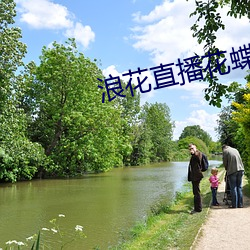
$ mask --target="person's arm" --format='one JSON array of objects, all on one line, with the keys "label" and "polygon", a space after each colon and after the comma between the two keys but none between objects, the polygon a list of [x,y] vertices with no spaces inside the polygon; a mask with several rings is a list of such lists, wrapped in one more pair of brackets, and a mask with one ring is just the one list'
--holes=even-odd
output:
[{"label": "person's arm", "polygon": [[226,171],[227,171],[228,165],[227,160],[227,156],[225,152],[223,152],[223,165]]},{"label": "person's arm", "polygon": [[212,175],[210,178],[210,182],[213,184],[216,184],[218,180],[219,179],[215,177],[217,176]]},{"label": "person's arm", "polygon": [[211,178],[212,176],[209,177],[209,182],[212,183],[212,179]]}]

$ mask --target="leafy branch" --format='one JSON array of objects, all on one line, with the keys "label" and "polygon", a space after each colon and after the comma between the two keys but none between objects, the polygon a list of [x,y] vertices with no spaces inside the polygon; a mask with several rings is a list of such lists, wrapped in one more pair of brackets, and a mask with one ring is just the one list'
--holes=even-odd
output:
[{"label": "leafy branch", "polygon": [[[213,54],[221,50],[215,46],[215,44],[217,37],[216,35],[219,30],[225,30],[225,25],[223,24],[219,8],[220,7],[222,8],[227,5],[230,5],[230,9],[227,14],[236,18],[240,18],[247,15],[250,20],[250,14],[249,1],[247,0],[240,1],[234,0],[223,0],[219,1],[215,0],[207,0],[205,1],[195,1],[196,5],[195,11],[190,14],[190,17],[197,16],[195,23],[191,27],[192,32],[193,30],[193,35],[197,40],[199,44],[205,43],[203,48],[207,55],[208,53]],[[219,80],[217,76],[211,77],[210,72],[205,72],[205,76],[203,80],[209,83],[209,87],[205,89],[205,99],[210,102],[208,103],[214,106],[221,107],[222,98],[226,93],[234,91],[234,89],[232,86],[228,86],[218,82]],[[206,59],[209,61],[211,68],[217,68],[217,63],[219,59],[223,59],[224,55],[219,53],[216,57]],[[221,69],[224,74],[225,70],[225,65],[224,64]],[[214,72],[218,74],[218,70]]]}]

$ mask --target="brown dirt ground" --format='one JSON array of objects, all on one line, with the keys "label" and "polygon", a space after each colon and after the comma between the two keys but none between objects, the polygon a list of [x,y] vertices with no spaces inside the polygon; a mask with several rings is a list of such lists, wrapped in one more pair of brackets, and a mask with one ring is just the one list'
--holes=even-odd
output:
[{"label": "brown dirt ground", "polygon": [[249,250],[250,248],[250,198],[244,196],[243,200],[244,206],[243,208],[231,209],[223,201],[225,197],[225,181],[222,181],[218,189],[217,199],[221,206],[215,207],[211,207],[208,212],[208,216],[206,221],[201,228],[194,242],[192,247],[189,249],[198,250],[210,250],[214,249],[218,250],[222,249],[239,250]]}]

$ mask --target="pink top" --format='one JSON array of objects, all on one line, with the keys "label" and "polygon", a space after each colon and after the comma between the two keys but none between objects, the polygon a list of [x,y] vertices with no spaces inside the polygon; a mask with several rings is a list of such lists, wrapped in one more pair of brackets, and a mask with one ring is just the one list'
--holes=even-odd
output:
[{"label": "pink top", "polygon": [[219,181],[218,177],[215,175],[211,175],[209,179],[210,183],[211,183],[211,187],[218,187]]}]

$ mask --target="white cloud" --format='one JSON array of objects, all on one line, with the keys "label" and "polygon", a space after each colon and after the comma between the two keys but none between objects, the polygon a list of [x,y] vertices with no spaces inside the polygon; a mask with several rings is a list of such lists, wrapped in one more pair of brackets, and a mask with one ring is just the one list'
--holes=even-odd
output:
[{"label": "white cloud", "polygon": [[173,133],[173,138],[174,140],[178,140],[183,130],[186,126],[189,126],[187,122],[188,121],[174,121],[175,125],[175,127]]},{"label": "white cloud", "polygon": [[[192,37],[192,32],[190,28],[195,21],[196,17],[189,18],[189,16],[195,9],[195,1],[174,0],[174,1],[165,0],[162,4],[157,6],[150,12],[144,15],[138,12],[133,15],[133,18],[136,23],[135,27],[132,28],[133,35],[130,35],[134,41],[133,45],[135,49],[149,52],[151,59],[155,65],[171,63],[176,62],[178,58],[186,58],[194,55],[194,52],[201,56],[204,56],[203,45],[198,44],[195,38]],[[236,19],[233,17],[227,16],[228,9],[225,7],[219,11],[225,24],[226,29],[218,32],[216,45],[220,48],[227,51],[226,58],[230,61],[230,56],[229,54],[234,46],[237,51],[241,45],[249,43],[249,21],[247,17]],[[241,78],[245,76],[247,72],[237,69],[239,70],[232,71],[227,75],[223,76],[223,78],[228,78],[236,75]]]},{"label": "white cloud", "polygon": [[216,44],[218,47],[224,50],[231,51],[232,47],[234,47],[236,51],[240,48],[238,47],[244,44],[248,44],[249,42],[249,19],[246,17],[242,17],[240,20],[239,18],[235,19],[234,17],[228,16],[227,17],[228,8],[223,8],[221,11],[222,18],[223,22],[225,25],[225,30],[219,30],[217,37]]},{"label": "white cloud", "polygon": [[147,15],[141,15],[141,12],[137,12],[133,14],[133,20],[136,22],[141,23],[145,22],[145,23],[149,22],[153,22],[163,18],[173,9],[174,5],[166,1],[161,5],[157,6],[156,6],[154,10],[152,11]]},{"label": "white cloud", "polygon": [[161,63],[165,64],[175,62],[180,57],[185,56],[192,51],[200,52],[196,49],[198,43],[193,39],[190,27],[194,19],[189,18],[189,15],[194,7],[194,3],[189,3],[193,1],[176,0],[172,2],[166,1],[161,5],[155,7],[149,14],[144,16],[139,13],[134,15],[134,20],[140,23],[131,30],[135,33],[132,37],[135,41],[134,46],[137,49],[147,51],[151,53],[152,61],[157,65]]},{"label": "white cloud", "polygon": [[105,69],[102,70],[103,74],[106,78],[110,76],[109,75],[122,77],[122,73],[119,73],[117,70],[115,65],[111,65],[109,66]]},{"label": "white cloud", "polygon": [[89,43],[95,40],[95,34],[92,30],[90,26],[83,26],[81,23],[77,22],[73,28],[67,30],[65,34],[68,37],[73,37],[77,40],[76,41],[83,45],[83,47],[87,48],[89,45]]},{"label": "white cloud", "polygon": [[26,23],[31,27],[35,29],[64,30],[63,34],[67,37],[73,38],[85,48],[89,46],[90,42],[93,42],[95,38],[95,34],[89,25],[84,26],[84,25],[78,22],[75,22],[75,17],[65,6],[58,4],[52,2],[48,0],[38,0],[34,1],[30,0],[17,0],[18,7],[17,9],[21,14],[20,20],[25,23]]},{"label": "white cloud", "polygon": [[17,2],[19,5],[19,10],[21,10],[21,21],[26,23],[33,28],[40,29],[59,29],[72,27],[73,23],[71,19],[73,15],[68,11],[66,7],[59,4],[56,4],[47,0],[38,0],[34,1],[30,0],[18,0]]},{"label": "white cloud", "polygon": [[218,138],[214,129],[218,126],[217,122],[218,118],[218,114],[210,114],[206,111],[201,109],[200,110],[196,110],[191,112],[190,117],[183,121],[175,121],[175,127],[173,136],[175,141],[176,140],[180,138],[179,137],[186,126],[200,125],[201,129],[205,131],[212,137],[213,141],[217,141],[219,139]]}]

